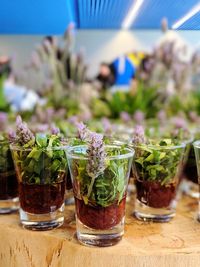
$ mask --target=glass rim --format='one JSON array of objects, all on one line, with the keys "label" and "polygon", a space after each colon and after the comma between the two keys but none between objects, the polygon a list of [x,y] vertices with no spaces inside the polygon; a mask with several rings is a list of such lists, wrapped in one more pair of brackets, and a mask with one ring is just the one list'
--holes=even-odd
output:
[{"label": "glass rim", "polygon": [[195,140],[193,133],[191,137],[191,138],[186,139],[182,141],[182,142],[186,144],[186,145],[191,143],[191,145],[194,141],[194,138]]},{"label": "glass rim", "polygon": [[[76,154],[72,152],[74,150],[72,149],[81,148],[86,148],[89,146],[87,145],[76,145],[74,146],[68,146],[67,151],[66,149],[67,156],[71,158],[76,159],[88,160],[89,157],[87,155],[81,156]],[[110,156],[106,156],[106,159],[110,160],[119,159],[124,159],[133,157],[136,151],[128,146],[123,149],[125,149],[129,152],[119,155]],[[120,145],[107,145],[106,143],[105,148],[120,148]]]},{"label": "glass rim", "polygon": [[131,147],[136,148],[146,148],[144,147],[152,149],[165,150],[176,149],[181,148],[185,148],[186,146],[189,142],[188,143],[186,142],[181,142],[181,144],[177,145],[167,145],[163,146],[151,144],[147,144],[135,145],[134,143],[130,145]]},{"label": "glass rim", "polygon": [[65,145],[50,147],[36,147],[36,146],[24,148],[23,146],[13,144],[12,142],[10,145],[10,149],[13,151],[32,151],[34,149],[46,151],[55,150],[64,150],[68,148],[68,145],[65,144]]}]

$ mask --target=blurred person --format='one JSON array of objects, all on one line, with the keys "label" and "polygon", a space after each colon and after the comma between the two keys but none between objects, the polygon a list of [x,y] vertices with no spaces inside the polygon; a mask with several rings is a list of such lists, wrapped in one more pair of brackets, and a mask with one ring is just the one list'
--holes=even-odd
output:
[{"label": "blurred person", "polygon": [[15,83],[15,80],[13,75],[11,58],[7,56],[0,56],[0,77],[2,77],[3,78],[3,82],[1,100],[5,102],[3,106],[1,102],[1,109],[3,110],[5,105],[6,110],[7,110],[7,106],[10,106],[13,111],[29,110],[33,109],[36,104],[39,103],[43,103],[37,94],[32,90],[27,89],[26,87],[20,86]]},{"label": "blurred person", "polygon": [[131,80],[135,77],[136,68],[127,55],[122,55],[114,60],[112,64],[115,70],[115,85],[122,86],[126,85],[130,85]]},{"label": "blurred person", "polygon": [[131,85],[132,82],[135,77],[136,71],[144,57],[145,56],[143,52],[130,52],[130,53],[118,57],[110,64],[105,63],[101,63],[98,76],[95,78],[101,82],[103,87],[105,88],[110,87],[114,85],[119,86],[127,86]]},{"label": "blurred person", "polygon": [[139,78],[140,78],[145,81],[146,80],[148,80],[154,68],[155,64],[155,59],[153,55],[148,55],[148,54],[144,56],[140,63],[139,68],[138,66],[139,71],[138,72]]},{"label": "blurred person", "polygon": [[104,62],[103,61],[100,65],[99,69],[99,73],[96,78],[102,85],[102,89],[103,88],[105,89],[110,87],[115,84],[116,74],[115,69],[113,65],[114,64],[108,64]]}]

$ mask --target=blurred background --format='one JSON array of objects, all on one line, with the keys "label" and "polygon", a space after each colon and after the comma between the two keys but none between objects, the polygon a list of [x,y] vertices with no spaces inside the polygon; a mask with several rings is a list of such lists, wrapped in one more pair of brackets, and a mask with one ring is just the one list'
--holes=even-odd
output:
[{"label": "blurred background", "polygon": [[161,1],[157,0],[65,0],[56,1],[50,0],[39,1],[11,0],[12,1],[1,0],[0,34],[0,109],[3,114],[2,118],[8,117],[12,121],[19,112],[24,119],[37,123],[48,123],[53,120],[62,128],[65,120],[65,131],[76,121],[92,122],[101,119],[105,125],[105,119],[116,120],[119,124],[131,121],[138,124],[147,119],[163,120],[177,117],[188,122],[198,122],[200,113],[200,41],[199,37],[200,21],[200,3],[196,0]]}]

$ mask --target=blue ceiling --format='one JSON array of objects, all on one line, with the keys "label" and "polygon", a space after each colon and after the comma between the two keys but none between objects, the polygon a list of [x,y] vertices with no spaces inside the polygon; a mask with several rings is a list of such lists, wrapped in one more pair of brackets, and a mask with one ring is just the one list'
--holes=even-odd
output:
[{"label": "blue ceiling", "polygon": [[[75,22],[78,29],[119,29],[130,8],[136,0],[0,0],[0,8],[1,12],[0,21],[0,34],[62,34],[70,22]],[[161,20],[165,16],[168,20],[169,28],[171,28],[172,24],[183,16],[194,6],[200,2],[199,0],[144,0],[135,20],[130,29],[159,29]],[[179,28],[182,30],[200,30],[200,12],[186,22]]]},{"label": "blue ceiling", "polygon": [[0,33],[3,34],[50,34],[63,33],[66,27],[70,21],[74,20],[74,15],[71,3],[73,1],[67,0],[0,0]]}]

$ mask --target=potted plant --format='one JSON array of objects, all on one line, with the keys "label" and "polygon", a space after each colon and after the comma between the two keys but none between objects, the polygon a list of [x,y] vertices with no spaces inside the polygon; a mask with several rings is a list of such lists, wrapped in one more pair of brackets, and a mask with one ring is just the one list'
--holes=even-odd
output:
[{"label": "potted plant", "polygon": [[20,217],[22,225],[26,228],[34,230],[45,230],[60,226],[64,220],[64,199],[66,184],[67,162],[65,152],[66,147],[64,146],[58,133],[50,134],[33,134],[25,123],[18,116],[17,120],[16,141],[11,145],[11,149],[19,184]]},{"label": "potted plant", "polygon": [[182,169],[184,150],[185,152],[185,143],[179,143],[177,139],[148,140],[145,138],[143,128],[138,126],[135,131],[133,146],[135,150],[135,160],[133,166],[133,171],[135,179],[136,189],[137,193],[135,209],[135,215],[138,219],[158,221],[169,221],[175,214],[175,199],[178,182]]},{"label": "potted plant", "polygon": [[124,230],[124,219],[125,213],[126,193],[132,160],[134,154],[132,150],[124,146],[116,145],[105,145],[103,141],[103,136],[100,134],[89,132],[85,129],[82,129],[86,138],[86,144],[71,146],[67,151],[68,163],[71,175],[75,200],[76,219],[77,231],[77,237],[81,243],[96,246],[109,246],[114,244],[121,240]]},{"label": "potted plant", "polygon": [[18,185],[15,171],[13,162],[9,145],[10,145],[9,137],[7,134],[3,134],[1,135],[0,136],[0,214],[9,213],[17,210],[18,208]]}]

